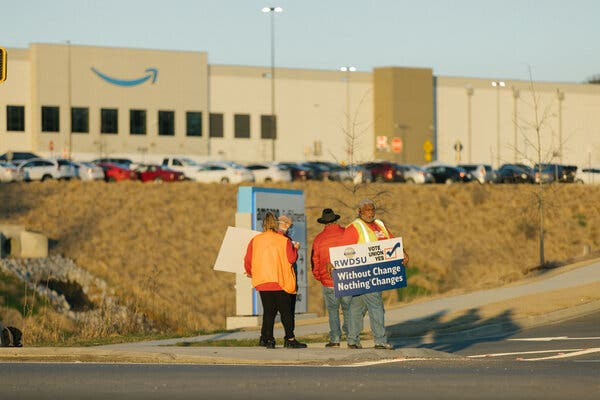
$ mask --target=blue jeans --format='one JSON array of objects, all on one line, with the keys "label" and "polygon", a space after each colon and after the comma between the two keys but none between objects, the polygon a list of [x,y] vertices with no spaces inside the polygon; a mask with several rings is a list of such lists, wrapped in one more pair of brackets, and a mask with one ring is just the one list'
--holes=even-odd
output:
[{"label": "blue jeans", "polygon": [[[335,343],[340,343],[342,331],[348,336],[349,306],[352,296],[346,296],[339,298],[335,296],[333,288],[322,286],[322,291],[328,315],[330,331],[329,330],[330,342]],[[341,305],[343,317],[343,324],[340,329],[340,318],[339,311]]]},{"label": "blue jeans", "polygon": [[381,292],[372,292],[352,297],[349,308],[350,314],[348,340],[348,345],[360,344],[360,333],[362,332],[364,324],[363,320],[366,312],[368,311],[371,330],[374,337],[374,341],[375,345],[380,344],[386,344],[387,340],[384,319],[384,306]]}]

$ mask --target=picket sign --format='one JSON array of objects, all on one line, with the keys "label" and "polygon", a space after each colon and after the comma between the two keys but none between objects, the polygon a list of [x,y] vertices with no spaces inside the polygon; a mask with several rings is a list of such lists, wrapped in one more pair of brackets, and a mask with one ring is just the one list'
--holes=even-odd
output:
[{"label": "picket sign", "polygon": [[334,282],[334,292],[337,297],[361,294],[399,288],[407,286],[406,271],[402,263],[404,254],[402,242],[402,238],[398,237],[375,242],[347,245],[330,248],[330,258],[333,266],[332,275]]}]

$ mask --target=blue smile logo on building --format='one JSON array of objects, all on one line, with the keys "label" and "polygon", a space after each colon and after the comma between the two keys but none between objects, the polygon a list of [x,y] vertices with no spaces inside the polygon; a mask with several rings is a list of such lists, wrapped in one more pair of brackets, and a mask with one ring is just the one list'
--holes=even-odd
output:
[{"label": "blue smile logo on building", "polygon": [[146,68],[144,76],[139,78],[126,80],[127,79],[120,79],[109,76],[97,70],[96,68],[92,67],[91,70],[99,77],[107,82],[118,86],[122,86],[127,87],[139,85],[151,79],[151,83],[153,84],[156,82],[158,74],[158,69],[154,68]]}]

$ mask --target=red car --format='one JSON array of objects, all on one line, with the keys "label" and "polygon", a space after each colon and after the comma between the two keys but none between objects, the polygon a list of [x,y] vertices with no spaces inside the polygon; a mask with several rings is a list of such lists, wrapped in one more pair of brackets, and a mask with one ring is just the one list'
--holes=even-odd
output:
[{"label": "red car", "polygon": [[152,181],[155,182],[161,182],[163,181],[168,182],[181,181],[185,180],[185,176],[182,172],[165,169],[158,165],[154,164],[143,164],[136,167],[135,171],[138,175],[140,180],[144,182]]},{"label": "red car", "polygon": [[405,182],[403,171],[398,165],[392,162],[386,161],[382,161],[378,162],[372,162],[364,164],[364,167],[371,172],[372,180],[378,182]]},{"label": "red car", "polygon": [[123,165],[107,162],[100,162],[96,164],[103,169],[105,178],[104,179],[108,182],[112,182],[126,180],[138,180],[138,173],[130,169]]}]

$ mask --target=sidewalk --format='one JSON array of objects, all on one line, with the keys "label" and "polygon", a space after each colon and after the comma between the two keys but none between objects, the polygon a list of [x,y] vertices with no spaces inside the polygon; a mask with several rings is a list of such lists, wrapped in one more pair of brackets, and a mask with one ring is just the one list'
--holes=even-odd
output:
[{"label": "sidewalk", "polygon": [[[319,364],[352,364],[387,359],[410,358],[454,358],[454,355],[413,346],[434,341],[450,341],[467,337],[474,338],[507,335],[524,328],[564,320],[600,310],[600,259],[549,270],[543,274],[504,287],[450,296],[446,296],[393,308],[386,310],[386,325],[390,342],[396,346],[395,350],[374,350],[372,340],[362,340],[364,350],[352,350],[345,347],[335,349],[325,348],[323,343],[311,343],[307,349],[286,349],[279,347],[273,350],[268,350],[261,347],[224,347],[172,346],[178,343],[226,339],[258,339],[259,333],[257,329],[240,330],[193,337],[81,348],[0,348],[0,361],[80,361],[154,363],[255,364]],[[329,329],[326,318],[297,319],[296,336],[301,337],[326,334]],[[276,327],[275,336],[280,339],[284,335],[282,327]],[[364,324],[368,330],[368,316]]]}]

